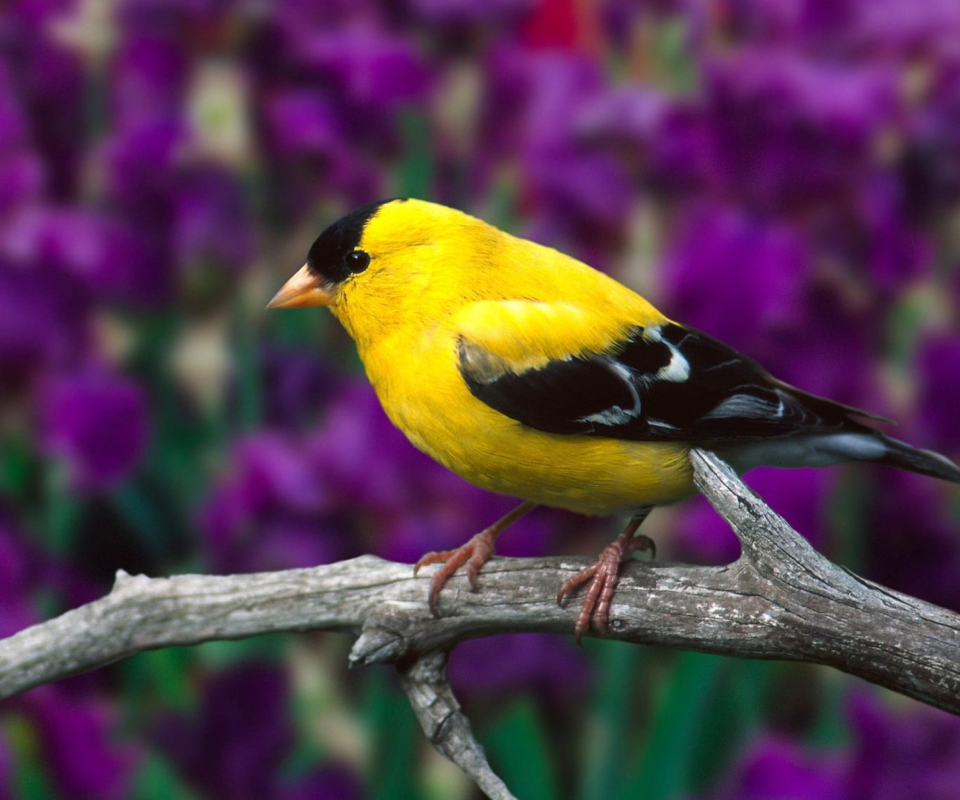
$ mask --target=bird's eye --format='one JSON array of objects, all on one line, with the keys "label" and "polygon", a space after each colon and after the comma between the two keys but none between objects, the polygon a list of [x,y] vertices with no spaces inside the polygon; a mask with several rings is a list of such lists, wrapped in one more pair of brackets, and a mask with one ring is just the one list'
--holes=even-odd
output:
[{"label": "bird's eye", "polygon": [[345,255],[345,265],[351,273],[358,273],[362,272],[369,266],[370,260],[370,255],[361,250],[353,250]]}]

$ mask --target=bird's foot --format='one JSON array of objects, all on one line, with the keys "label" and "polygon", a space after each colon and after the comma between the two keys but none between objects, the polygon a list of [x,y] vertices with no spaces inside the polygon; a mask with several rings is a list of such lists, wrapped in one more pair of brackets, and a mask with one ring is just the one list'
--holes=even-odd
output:
[{"label": "bird's foot", "polygon": [[429,608],[433,614],[437,614],[436,603],[439,592],[460,567],[466,564],[468,580],[472,589],[476,591],[479,572],[483,566],[495,553],[496,540],[506,527],[537,506],[526,500],[492,525],[475,535],[463,545],[453,550],[426,553],[417,563],[414,568],[414,576],[424,566],[437,563],[444,563],[443,567],[433,576],[428,601]]},{"label": "bird's foot", "polygon": [[492,526],[475,535],[463,545],[453,550],[426,553],[417,563],[414,568],[415,576],[422,567],[437,563],[443,563],[443,566],[432,578],[428,602],[431,612],[436,614],[436,602],[440,591],[461,566],[466,564],[467,576],[472,589],[476,590],[479,571],[482,567],[495,553],[495,542],[501,530]]},{"label": "bird's foot", "polygon": [[656,549],[654,541],[645,535],[632,535],[635,528],[631,526],[601,552],[596,562],[582,570],[563,584],[557,597],[558,604],[562,605],[566,597],[581,585],[589,582],[581,610],[575,624],[575,636],[577,643],[581,644],[582,636],[589,631],[592,619],[598,632],[608,631],[609,613],[613,594],[619,579],[619,566],[636,551],[648,551],[655,557]]}]

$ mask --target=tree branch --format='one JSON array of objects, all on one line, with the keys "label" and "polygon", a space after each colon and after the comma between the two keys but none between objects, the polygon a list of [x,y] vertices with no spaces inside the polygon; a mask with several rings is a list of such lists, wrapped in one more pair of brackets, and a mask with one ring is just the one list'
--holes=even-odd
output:
[{"label": "tree branch", "polygon": [[[463,639],[512,632],[572,633],[578,609],[575,601],[560,609],[554,600],[559,586],[587,562],[582,558],[494,559],[482,570],[478,592],[471,591],[465,577],[455,576],[440,595],[436,619],[426,609],[430,572],[414,578],[411,567],[368,556],[311,569],[233,576],[183,576],[153,579],[120,573],[110,595],[0,641],[0,698],[146,650],[283,631],[345,630],[359,635],[350,655],[351,665],[397,661],[406,689],[432,742],[471,774],[492,797],[511,796],[486,765],[445,679],[445,653]],[[828,665],[960,715],[960,615],[871,583],[826,560],[748,489],[722,460],[703,450],[691,452],[698,487],[735,530],[743,546],[741,559],[726,567],[701,567],[635,561],[626,566],[611,609],[609,638],[746,657],[806,661]]]}]

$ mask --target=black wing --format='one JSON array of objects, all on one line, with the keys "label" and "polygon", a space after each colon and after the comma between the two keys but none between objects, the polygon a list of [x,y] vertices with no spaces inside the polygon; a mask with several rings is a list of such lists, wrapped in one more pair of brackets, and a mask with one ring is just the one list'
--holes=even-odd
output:
[{"label": "black wing", "polygon": [[733,443],[806,431],[871,431],[850,415],[875,418],[865,412],[802,392],[774,379],[756,362],[703,333],[670,322],[634,330],[614,355],[589,355],[551,361],[544,367],[515,372],[507,364],[466,339],[460,339],[460,372],[473,395],[492,408],[532,428],[551,433],[593,435],[640,441],[670,440],[706,444]]}]

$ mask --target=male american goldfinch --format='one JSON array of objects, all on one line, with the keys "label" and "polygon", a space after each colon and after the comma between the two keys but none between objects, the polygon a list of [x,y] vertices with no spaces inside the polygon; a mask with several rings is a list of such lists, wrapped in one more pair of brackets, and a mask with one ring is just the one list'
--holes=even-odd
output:
[{"label": "male american goldfinch", "polygon": [[462,212],[416,199],[396,199],[363,206],[327,228],[313,243],[304,266],[280,289],[268,308],[328,305],[355,341],[368,376],[388,416],[417,447],[465,479],[485,489],[522,498],[524,503],[456,550],[425,555],[416,566],[445,562],[431,582],[430,607],[447,580],[465,563],[472,585],[503,529],[539,503],[590,515],[630,514],[631,522],[594,564],[563,584],[557,602],[581,584],[589,583],[575,630],[578,640],[594,623],[604,631],[620,563],[635,549],[653,549],[648,537],[633,535],[653,506],[675,502],[695,493],[688,452],[695,445],[713,450],[742,472],[759,465],[820,466],[849,461],[872,461],[959,483],[960,469],[947,458],[886,436],[863,422],[873,415],[801,391],[775,379],[756,362],[703,333],[671,321],[640,296],[609,277],[558,251],[512,236]]}]

